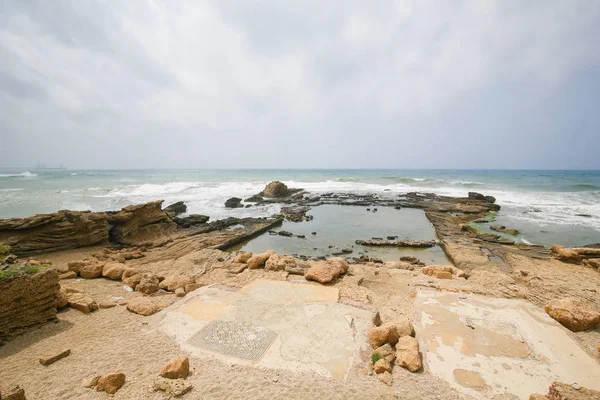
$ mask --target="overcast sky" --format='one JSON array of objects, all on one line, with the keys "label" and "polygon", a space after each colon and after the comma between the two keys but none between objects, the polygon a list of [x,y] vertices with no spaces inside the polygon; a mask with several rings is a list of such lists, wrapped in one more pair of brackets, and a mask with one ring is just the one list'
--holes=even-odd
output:
[{"label": "overcast sky", "polygon": [[0,0],[0,166],[29,166],[41,162],[78,168],[600,168],[600,1],[587,0],[357,1],[270,0],[266,1],[104,0]]}]

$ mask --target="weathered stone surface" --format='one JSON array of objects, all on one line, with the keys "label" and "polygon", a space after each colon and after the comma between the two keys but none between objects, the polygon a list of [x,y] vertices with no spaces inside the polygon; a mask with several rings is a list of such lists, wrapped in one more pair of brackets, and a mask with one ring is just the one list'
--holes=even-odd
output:
[{"label": "weathered stone surface", "polygon": [[422,366],[421,358],[419,352],[419,346],[417,340],[413,337],[409,336],[405,336],[400,338],[396,345],[396,364],[413,372],[420,370]]},{"label": "weathered stone surface", "polygon": [[26,400],[25,392],[24,389],[17,385],[16,385],[5,388],[0,386],[0,399],[5,400]]},{"label": "weathered stone surface", "polygon": [[133,267],[126,267],[124,270],[121,278],[123,281],[128,278],[135,275],[142,273],[142,272],[139,268]]},{"label": "weathered stone surface", "polygon": [[164,366],[160,372],[160,376],[170,379],[184,379],[188,376],[189,372],[189,358],[185,357],[182,358],[172,359]]},{"label": "weathered stone surface", "polygon": [[355,243],[359,245],[372,246],[397,247],[402,247],[425,248],[432,247],[437,245],[437,241],[429,241],[407,240],[395,240],[373,239],[367,239],[365,240],[356,240]]},{"label": "weathered stone surface", "polygon": [[121,263],[112,262],[105,264],[102,268],[102,276],[114,280],[121,280],[122,276],[125,269],[125,265]]},{"label": "weathered stone surface", "polygon": [[[411,321],[407,318],[401,318],[391,322],[389,322],[383,325],[387,327],[394,330],[398,338],[405,336],[415,336],[414,328]],[[395,344],[394,342],[390,344]]]},{"label": "weathered stone surface", "polygon": [[284,197],[289,196],[290,192],[287,186],[283,183],[279,181],[273,181],[266,185],[265,190],[264,188],[263,195],[266,197],[275,198],[280,197]]},{"label": "weathered stone surface", "polygon": [[593,329],[600,323],[600,313],[590,306],[579,299],[573,298],[565,298],[552,301],[545,306],[545,310],[549,315],[571,331],[575,332]]},{"label": "weathered stone surface", "polygon": [[39,361],[41,365],[46,366],[50,365],[57,361],[70,355],[71,354],[71,350],[69,349],[65,349],[53,355],[48,356],[48,355],[43,356],[39,358]]},{"label": "weathered stone surface", "polygon": [[378,327],[372,327],[369,331],[369,343],[373,349],[377,349],[386,344],[386,343],[393,344],[397,343],[398,339],[398,335],[394,326],[390,324],[385,324]]},{"label": "weathered stone surface", "polygon": [[153,274],[147,273],[143,273],[145,274],[141,274],[141,279],[134,289],[140,292],[148,295],[157,292],[159,289],[159,280],[157,276]]},{"label": "weathered stone surface", "polygon": [[383,372],[383,373],[378,375],[378,378],[380,382],[388,386],[391,386],[393,382],[393,378],[391,373],[389,372]]},{"label": "weathered stone surface", "polygon": [[165,290],[174,292],[176,289],[180,288],[185,289],[185,285],[195,284],[196,282],[194,276],[184,275],[177,275],[168,277],[161,282],[160,283],[160,288]]},{"label": "weathered stone surface", "polygon": [[61,288],[57,293],[56,298],[56,308],[63,308],[67,306],[68,306],[68,297],[66,292]]},{"label": "weathered stone surface", "polygon": [[268,250],[263,253],[257,254],[255,254],[248,259],[247,262],[248,269],[257,269],[263,266],[269,258],[271,255],[275,254],[272,250]]},{"label": "weathered stone surface", "polygon": [[380,374],[386,372],[391,372],[392,368],[392,367],[389,361],[384,358],[380,359],[374,364],[373,369],[375,373]]},{"label": "weathered stone surface", "polygon": [[251,252],[241,252],[234,258],[233,262],[238,263],[247,263],[248,260],[252,257],[253,253]]},{"label": "weathered stone surface", "polygon": [[243,207],[243,205],[241,203],[242,199],[237,197],[232,197],[225,201],[225,207],[228,208],[236,208]]},{"label": "weathered stone surface", "polygon": [[87,314],[88,313],[95,311],[99,309],[98,305],[94,299],[81,293],[69,293],[68,296],[69,306],[82,312]]},{"label": "weathered stone surface", "polygon": [[561,383],[557,382],[553,382],[549,389],[549,392],[547,396],[548,400],[596,400],[600,399],[600,391],[592,390],[587,388],[581,387],[576,387],[572,384]]},{"label": "weathered stone surface", "polygon": [[105,392],[109,394],[114,394],[124,385],[125,381],[125,374],[121,373],[110,373],[99,378],[96,385],[96,390]]},{"label": "weathered stone surface", "polygon": [[581,262],[581,258],[579,254],[575,250],[571,249],[555,244],[550,247],[550,251],[553,256],[557,259],[563,262],[568,263],[572,263],[577,264]]},{"label": "weathered stone surface", "polygon": [[142,273],[138,273],[138,274],[127,277],[129,278],[124,278],[123,281],[124,284],[134,289],[136,288],[143,278],[144,274]]},{"label": "weathered stone surface", "polygon": [[288,256],[273,254],[268,259],[265,264],[265,270],[275,271],[279,271],[284,270],[289,267],[290,268],[295,268],[297,263],[295,258]]},{"label": "weathered stone surface", "polygon": [[72,271],[68,271],[59,275],[61,280],[72,279],[76,279],[78,275],[77,274],[76,272]]},{"label": "weathered stone surface", "polygon": [[58,272],[51,268],[41,269],[38,273],[31,275],[26,273],[0,280],[0,345],[5,343],[14,337],[56,318],[56,306],[60,288]]},{"label": "weathered stone surface", "polygon": [[377,348],[372,352],[378,354],[382,357],[381,358],[385,359],[390,363],[394,361],[396,356],[394,348],[388,343],[385,344]]},{"label": "weathered stone surface", "polygon": [[187,207],[185,203],[183,201],[179,201],[177,202],[172,204],[164,208],[164,211],[171,214],[173,216],[177,216],[177,215],[185,213],[187,211]]},{"label": "weathered stone surface", "polygon": [[32,217],[26,218],[0,219],[0,242],[9,245],[12,253],[19,256],[70,249],[97,244],[108,240],[108,227],[106,213],[92,213],[88,211],[60,211],[52,214],[39,214]]},{"label": "weathered stone surface", "polygon": [[167,379],[159,379],[153,383],[153,389],[156,391],[163,391],[169,397],[178,397],[182,396],[187,393],[193,388],[192,384],[182,379],[173,380]]},{"label": "weathered stone surface", "polygon": [[162,200],[138,205],[129,206],[124,208],[118,213],[109,216],[108,221],[113,227],[110,231],[110,238],[113,242],[130,245],[134,245],[159,238],[173,230],[176,226],[167,212],[161,209]]},{"label": "weathered stone surface", "polygon": [[319,262],[314,265],[306,272],[305,277],[308,280],[312,280],[321,283],[329,283],[336,278],[347,272],[349,267],[347,263],[343,258],[333,257],[324,262]]},{"label": "weathered stone surface", "polygon": [[103,266],[100,264],[89,264],[85,265],[80,268],[79,274],[82,278],[89,279],[93,279],[98,278],[103,275],[102,274],[102,270]]},{"label": "weathered stone surface", "polygon": [[131,312],[144,316],[148,316],[160,311],[169,305],[169,303],[161,299],[162,296],[156,297],[144,297],[146,296],[134,298],[129,300],[126,307]]}]

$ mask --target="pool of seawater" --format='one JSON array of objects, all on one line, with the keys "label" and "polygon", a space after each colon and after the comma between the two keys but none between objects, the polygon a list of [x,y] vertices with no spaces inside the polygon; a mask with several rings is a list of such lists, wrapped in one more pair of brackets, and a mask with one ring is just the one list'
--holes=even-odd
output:
[{"label": "pool of seawater", "polygon": [[345,254],[340,257],[359,257],[364,254],[374,257],[378,257],[385,261],[397,261],[401,256],[412,255],[429,264],[451,264],[440,246],[426,249],[363,246],[355,244],[356,240],[377,237],[397,236],[398,240],[436,240],[435,228],[428,220],[421,209],[405,209],[397,210],[391,207],[377,207],[377,212],[367,211],[367,207],[331,205],[322,205],[311,209],[307,214],[314,216],[313,220],[297,223],[285,221],[276,231],[284,230],[297,235],[305,235],[305,239],[295,237],[287,237],[266,233],[230,249],[249,251],[260,253],[270,248],[279,254],[298,256],[317,257],[322,256],[331,257],[333,252],[346,248],[354,250],[351,254]]}]

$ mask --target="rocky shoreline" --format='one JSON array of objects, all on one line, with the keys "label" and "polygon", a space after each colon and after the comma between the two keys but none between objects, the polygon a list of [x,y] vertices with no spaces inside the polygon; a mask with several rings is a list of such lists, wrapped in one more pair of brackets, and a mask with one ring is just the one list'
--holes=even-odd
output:
[{"label": "rocky shoreline", "polygon": [[[210,222],[209,216],[185,215],[187,207],[180,201],[162,209],[163,201],[130,206],[114,212],[63,211],[27,218],[0,220],[0,286],[4,295],[0,299],[0,317],[0,338],[11,345],[10,339],[55,318],[57,309],[70,309],[86,315],[116,313],[122,307],[140,319],[169,309],[183,298],[201,289],[216,286],[235,292],[260,279],[333,287],[339,290],[339,303],[374,313],[373,328],[368,333],[372,350],[361,353],[362,362],[352,368],[356,382],[376,375],[384,385],[394,386],[398,368],[416,372],[426,368],[410,317],[416,291],[427,289],[443,293],[460,293],[466,296],[480,295],[508,299],[523,299],[547,312],[552,318],[573,332],[574,339],[589,356],[598,359],[600,351],[600,312],[600,248],[594,246],[569,249],[557,245],[550,248],[515,243],[510,237],[513,228],[497,227],[498,236],[479,231],[474,224],[500,208],[493,197],[473,192],[463,198],[414,193],[404,195],[329,193],[314,195],[299,189],[290,189],[278,181],[268,184],[264,191],[244,200],[237,198],[228,200],[226,206],[234,208],[276,203],[282,205],[280,213],[267,218],[230,218]],[[262,253],[227,252],[232,246],[272,230],[285,220],[300,223],[311,219],[310,210],[325,204],[365,207],[371,213],[382,207],[422,209],[436,231],[437,241],[406,241],[394,237],[365,239],[357,238],[357,244],[372,246],[420,247],[440,246],[454,265],[426,265],[414,256],[386,262],[368,256],[321,259],[298,258],[266,250]],[[31,300],[21,294],[36,292],[26,285],[51,275],[61,282]],[[346,256],[353,251],[341,249],[338,255]],[[28,318],[32,314],[40,315],[39,321]],[[56,299],[49,307],[48,297]],[[42,267],[29,271],[26,266]],[[186,381],[186,392],[193,389]]]}]

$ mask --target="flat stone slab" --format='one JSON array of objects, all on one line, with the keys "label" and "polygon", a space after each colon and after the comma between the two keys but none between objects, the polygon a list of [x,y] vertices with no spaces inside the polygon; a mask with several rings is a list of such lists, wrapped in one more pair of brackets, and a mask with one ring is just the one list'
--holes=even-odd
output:
[{"label": "flat stone slab", "polygon": [[457,390],[476,399],[509,398],[529,399],[531,393],[547,393],[552,381],[578,384],[591,389],[600,389],[600,367],[571,337],[569,332],[540,309],[523,300],[489,298],[475,295],[419,290],[415,302],[415,330],[423,357],[425,370],[446,381]]},{"label": "flat stone slab", "polygon": [[203,287],[187,295],[183,300],[149,318],[152,328],[162,330],[175,340],[184,351],[201,358],[217,358],[233,363],[300,372],[312,372],[326,377],[345,378],[352,367],[365,364],[360,355],[367,353],[368,342],[366,336],[373,312],[338,303],[339,289],[314,284],[284,282],[258,279],[236,292],[213,287]]}]

